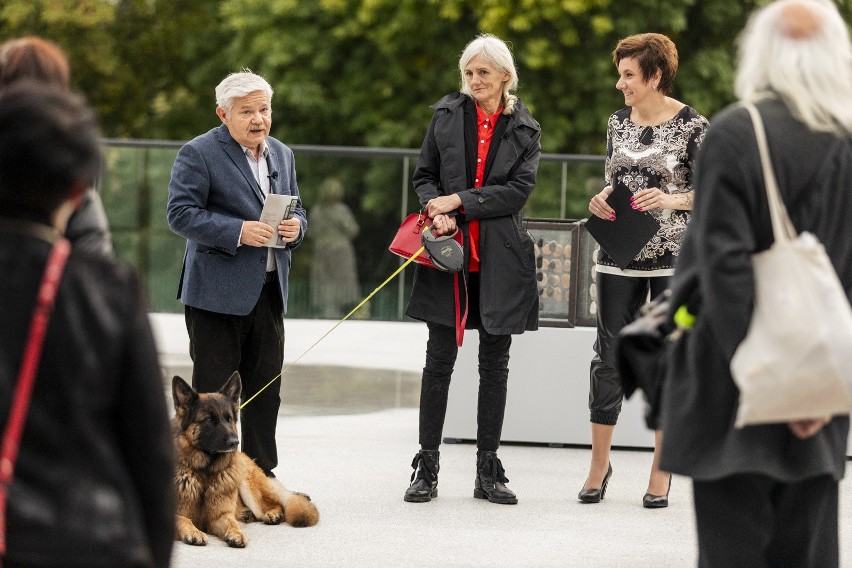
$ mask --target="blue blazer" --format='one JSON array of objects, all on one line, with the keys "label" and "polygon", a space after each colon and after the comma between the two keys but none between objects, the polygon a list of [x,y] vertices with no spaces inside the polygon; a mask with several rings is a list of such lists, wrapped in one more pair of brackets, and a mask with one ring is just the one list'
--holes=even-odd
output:
[{"label": "blue blazer", "polygon": [[[263,286],[266,270],[267,248],[239,245],[243,221],[260,219],[264,198],[259,185],[255,180],[242,149],[224,124],[190,141],[180,149],[171,172],[167,210],[168,224],[173,231],[187,240],[177,298],[186,305],[214,312],[236,315],[246,315],[255,307]],[[271,177],[270,193],[299,195],[292,149],[275,139],[268,136],[268,166]],[[288,294],[288,275],[291,262],[291,251],[303,240],[307,227],[306,213],[300,201],[295,214],[301,225],[300,235],[286,248],[274,249],[279,284],[285,312]]]}]

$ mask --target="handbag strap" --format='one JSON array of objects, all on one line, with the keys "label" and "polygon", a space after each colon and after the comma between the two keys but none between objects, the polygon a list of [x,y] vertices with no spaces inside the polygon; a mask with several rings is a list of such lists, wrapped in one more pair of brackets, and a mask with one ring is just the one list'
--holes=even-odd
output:
[{"label": "handbag strap", "polygon": [[760,156],[774,238],[776,241],[796,239],[797,233],[790,219],[786,208],[781,197],[771,160],[768,144],[766,137],[764,125],[759,112],[755,105],[750,102],[742,102],[742,106],[749,112],[755,132]]},{"label": "handbag strap", "polygon": [[[460,348],[463,344],[464,333],[468,316],[468,294],[467,279],[464,270],[454,273],[454,293],[455,315],[455,322],[456,344]],[[460,301],[460,279],[464,285],[465,300],[464,311],[461,310]],[[461,280],[459,276],[461,273]]]},{"label": "handbag strap", "polygon": [[71,248],[69,241],[63,238],[56,241],[53,246],[40,283],[37,299],[21,364],[4,433],[0,453],[0,556],[5,555],[6,549],[5,503],[7,490],[11,484],[23,429],[38,368],[45,335],[63,271]]}]

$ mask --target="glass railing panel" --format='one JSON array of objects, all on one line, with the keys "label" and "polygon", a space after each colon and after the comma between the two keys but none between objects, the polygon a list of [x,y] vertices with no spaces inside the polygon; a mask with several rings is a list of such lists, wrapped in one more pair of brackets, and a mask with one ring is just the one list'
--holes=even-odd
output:
[{"label": "glass railing panel", "polygon": [[[148,288],[151,311],[180,312],[183,307],[175,298],[186,241],[170,232],[166,219],[166,205],[171,167],[180,146],[179,142],[106,140],[105,169],[99,187],[111,225],[117,256],[138,268]],[[295,145],[299,188],[310,219],[319,201],[322,181],[335,176],[343,183],[343,200],[357,221],[360,231],[353,242],[358,278],[356,294],[349,295],[360,300],[375,290],[400,264],[400,259],[386,250],[403,216],[418,209],[418,202],[410,182],[418,150],[400,149],[322,147]],[[574,219],[587,216],[588,198],[602,187],[603,159],[599,157],[544,154],[540,165],[538,184],[525,210],[525,218]],[[322,254],[322,239],[309,229],[305,242],[294,252],[290,280],[289,317],[300,318],[330,317],[325,306],[318,305],[316,277],[312,272],[314,254]],[[378,293],[352,317],[380,320],[405,320],[404,309],[412,284],[413,270],[407,270]],[[358,301],[351,300],[335,309],[337,316],[347,313]]]}]

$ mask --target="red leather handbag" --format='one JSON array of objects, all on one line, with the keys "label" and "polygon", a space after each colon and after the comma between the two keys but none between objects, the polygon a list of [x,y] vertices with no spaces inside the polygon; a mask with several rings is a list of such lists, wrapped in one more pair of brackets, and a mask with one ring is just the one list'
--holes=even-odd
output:
[{"label": "red leather handbag", "polygon": [[436,268],[425,249],[422,240],[422,235],[432,224],[432,219],[422,212],[409,214],[400,226],[396,234],[389,247],[389,251],[407,260],[419,252],[413,262],[432,268]]},{"label": "red leather handbag", "polygon": [[[452,235],[443,237],[435,237],[429,230],[432,224],[432,219],[422,212],[409,214],[400,226],[389,248],[391,252],[407,260],[417,253],[412,262],[443,271],[457,272],[463,268],[462,232],[458,230]],[[444,243],[451,240],[456,242],[458,246],[447,247]],[[434,257],[440,260],[433,261]]]}]

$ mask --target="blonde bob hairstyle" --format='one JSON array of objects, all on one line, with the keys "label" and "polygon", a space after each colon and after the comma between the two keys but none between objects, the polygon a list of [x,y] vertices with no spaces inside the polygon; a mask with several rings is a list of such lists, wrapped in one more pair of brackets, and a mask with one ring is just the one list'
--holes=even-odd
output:
[{"label": "blonde bob hairstyle", "polygon": [[472,93],[467,85],[464,74],[465,69],[472,59],[476,57],[482,57],[491,65],[500,71],[509,73],[509,78],[505,83],[503,89],[503,99],[504,107],[503,114],[512,115],[517,98],[514,94],[518,85],[518,77],[513,57],[506,43],[492,34],[481,34],[467,44],[460,57],[459,64],[461,83],[460,92],[472,97]]},{"label": "blonde bob hairstyle", "polygon": [[794,116],[814,131],[834,132],[840,136],[852,132],[852,51],[848,30],[834,3],[829,0],[778,0],[754,12],[739,40],[738,63],[735,81],[735,92],[742,101],[754,101],[774,93],[780,96]]}]

